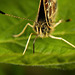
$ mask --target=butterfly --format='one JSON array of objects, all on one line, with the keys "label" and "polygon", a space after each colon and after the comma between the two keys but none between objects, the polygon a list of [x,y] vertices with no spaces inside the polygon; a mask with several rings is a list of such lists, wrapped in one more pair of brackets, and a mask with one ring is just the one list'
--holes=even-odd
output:
[{"label": "butterfly", "polygon": [[[36,22],[35,20],[33,25],[32,25],[29,23],[27,23],[23,30],[18,34],[17,35],[13,35],[13,37],[17,37],[21,36],[24,32],[26,29],[28,25],[29,27],[30,25],[31,29],[32,27],[35,33],[32,33],[30,34],[25,47],[23,54],[24,55],[27,49],[30,39],[32,35],[36,35],[36,36],[33,42],[33,54],[35,51],[35,47],[34,49],[35,45],[35,42],[38,37],[44,38],[45,37],[49,37],[54,39],[58,39],[63,41],[70,45],[71,46],[75,48],[75,45],[72,44],[66,40],[61,37],[56,37],[51,34],[54,30],[56,26],[57,27],[60,23],[64,22],[64,20],[59,20],[56,24],[55,22],[55,18],[57,10],[57,0],[40,0],[38,11],[37,17],[36,18]],[[17,18],[23,19],[27,20],[32,21],[34,20],[30,20],[28,19],[15,16],[5,13],[2,11],[0,11],[0,13],[5,15]],[[67,19],[66,22],[69,22],[70,20],[71,19]]]}]

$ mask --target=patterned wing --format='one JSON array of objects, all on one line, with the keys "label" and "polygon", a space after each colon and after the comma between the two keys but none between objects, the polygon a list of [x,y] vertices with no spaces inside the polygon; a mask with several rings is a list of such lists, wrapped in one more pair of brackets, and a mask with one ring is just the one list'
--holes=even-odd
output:
[{"label": "patterned wing", "polygon": [[56,11],[57,5],[57,1],[55,0],[43,0],[44,8],[46,20],[46,22],[50,23],[48,25],[54,21]]}]

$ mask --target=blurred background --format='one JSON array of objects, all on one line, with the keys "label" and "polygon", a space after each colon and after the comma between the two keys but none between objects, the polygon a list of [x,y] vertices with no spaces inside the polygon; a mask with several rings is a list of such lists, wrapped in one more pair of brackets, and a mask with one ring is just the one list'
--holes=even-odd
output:
[{"label": "blurred background", "polygon": [[75,75],[75,70],[66,70],[62,69],[64,70],[58,69],[52,69],[41,67],[34,66],[36,67],[32,66],[34,67],[26,66],[13,65],[7,64],[0,64],[0,75]]}]

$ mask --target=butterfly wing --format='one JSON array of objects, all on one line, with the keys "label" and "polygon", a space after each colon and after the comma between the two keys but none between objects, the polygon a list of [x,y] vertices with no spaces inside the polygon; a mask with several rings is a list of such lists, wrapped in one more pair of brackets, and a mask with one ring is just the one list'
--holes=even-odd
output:
[{"label": "butterfly wing", "polygon": [[[49,25],[51,23],[54,21],[55,16],[57,8],[57,1],[55,0],[43,0],[43,2],[45,14],[47,25]],[[48,24],[48,23],[49,23],[49,24]]]}]

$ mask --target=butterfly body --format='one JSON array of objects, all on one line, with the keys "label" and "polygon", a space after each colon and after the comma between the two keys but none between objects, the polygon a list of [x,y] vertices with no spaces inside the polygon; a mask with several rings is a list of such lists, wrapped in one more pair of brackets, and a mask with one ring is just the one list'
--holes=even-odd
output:
[{"label": "butterfly body", "polygon": [[[39,9],[38,10],[38,14],[36,20],[36,21],[33,26],[34,31],[36,32],[38,36],[43,37],[47,37],[53,32],[54,28],[53,27],[54,23],[53,23],[55,16],[56,10],[56,6],[55,8],[56,4],[56,0],[40,0]],[[53,6],[52,7],[52,5],[53,5]]]}]

